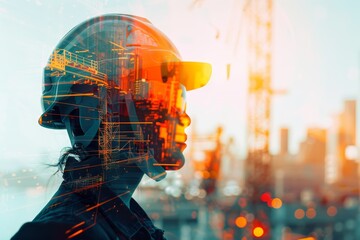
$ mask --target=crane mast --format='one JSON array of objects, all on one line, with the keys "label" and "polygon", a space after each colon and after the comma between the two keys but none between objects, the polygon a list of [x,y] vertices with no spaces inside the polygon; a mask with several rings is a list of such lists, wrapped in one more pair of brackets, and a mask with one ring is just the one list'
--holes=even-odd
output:
[{"label": "crane mast", "polygon": [[248,0],[245,5],[248,22],[248,88],[247,107],[248,141],[246,167],[246,187],[250,204],[253,206],[253,212],[256,218],[260,218],[261,221],[269,223],[268,219],[269,211],[268,207],[261,201],[261,196],[265,193],[271,192],[271,160],[269,152],[270,120],[271,94],[272,96],[271,85],[271,71],[272,49],[272,20],[273,0]]},{"label": "crane mast", "polygon": [[252,198],[255,202],[259,200],[261,194],[269,189],[270,175],[269,137],[270,133],[270,122],[271,86],[271,63],[272,55],[271,51],[272,41],[272,0],[249,0],[246,11],[249,15],[248,43],[249,47],[248,83],[249,83],[247,108],[248,126],[248,152],[247,163],[248,169],[247,184]]}]

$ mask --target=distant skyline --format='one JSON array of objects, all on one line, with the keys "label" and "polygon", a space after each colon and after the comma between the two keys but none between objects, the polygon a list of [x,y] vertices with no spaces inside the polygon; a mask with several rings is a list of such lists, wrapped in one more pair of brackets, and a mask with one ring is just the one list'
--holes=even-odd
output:
[{"label": "distant skyline", "polygon": [[[188,93],[188,111],[198,132],[204,134],[215,132],[216,125],[221,124],[224,128],[225,143],[227,137],[233,136],[242,156],[246,153],[246,94],[247,86],[246,47],[246,28],[244,19],[240,18],[242,1],[203,0],[192,6],[192,0],[176,1],[157,0],[143,1],[98,1],[90,0],[66,1],[18,0],[14,1],[0,0],[0,26],[3,33],[0,42],[1,85],[0,106],[0,158],[3,164],[39,164],[39,160],[44,154],[51,162],[58,156],[61,148],[69,145],[65,131],[54,131],[38,127],[37,120],[41,113],[40,101],[43,68],[51,52],[59,41],[72,27],[93,16],[115,12],[139,15],[147,18],[173,41],[185,60],[200,60],[210,62],[213,66],[213,76],[209,85],[198,91]],[[332,115],[340,112],[346,99],[358,99],[360,90],[359,62],[360,54],[360,1],[298,0],[274,0],[274,31],[273,88],[286,90],[287,94],[273,97],[272,106],[272,122],[271,151],[276,154],[280,149],[279,131],[281,127],[289,127],[289,152],[296,153],[300,142],[305,138],[307,127],[328,127],[331,123]],[[229,62],[233,65],[230,79],[226,81],[226,66]],[[234,39],[239,30],[240,39],[235,53]]]}]

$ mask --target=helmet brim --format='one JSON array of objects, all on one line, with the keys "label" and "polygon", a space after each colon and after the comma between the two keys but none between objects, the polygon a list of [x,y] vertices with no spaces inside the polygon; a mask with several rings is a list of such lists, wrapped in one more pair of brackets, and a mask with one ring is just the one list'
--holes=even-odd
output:
[{"label": "helmet brim", "polygon": [[195,90],[204,86],[209,82],[211,75],[212,71],[212,67],[209,63],[199,62],[189,62],[183,61],[178,63],[179,65],[178,78],[180,83],[184,85],[187,91]]}]

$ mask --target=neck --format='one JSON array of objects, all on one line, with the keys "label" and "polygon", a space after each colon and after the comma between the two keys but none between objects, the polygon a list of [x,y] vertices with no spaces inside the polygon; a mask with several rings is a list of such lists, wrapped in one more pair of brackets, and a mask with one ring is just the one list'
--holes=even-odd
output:
[{"label": "neck", "polygon": [[130,204],[130,200],[134,192],[141,180],[143,176],[143,172],[139,168],[134,165],[129,165],[122,167],[114,168],[107,171],[106,176],[107,179],[106,184],[112,192],[113,191],[129,208]]}]

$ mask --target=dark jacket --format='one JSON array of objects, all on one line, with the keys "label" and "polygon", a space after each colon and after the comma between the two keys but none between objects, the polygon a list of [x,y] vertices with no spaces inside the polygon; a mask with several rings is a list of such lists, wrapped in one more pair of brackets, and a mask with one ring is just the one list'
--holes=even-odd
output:
[{"label": "dark jacket", "polygon": [[25,223],[13,237],[12,240],[27,240],[40,239],[53,240],[74,239],[78,240],[82,239],[97,240],[121,240],[125,239],[138,240],[164,240],[163,234],[165,232],[155,227],[150,219],[144,211],[133,198],[130,200],[130,209],[123,203],[121,199],[114,194],[105,185],[99,185],[96,187],[91,187],[91,191],[77,188],[65,181],[64,181],[51,200],[35,218],[32,222]]}]

